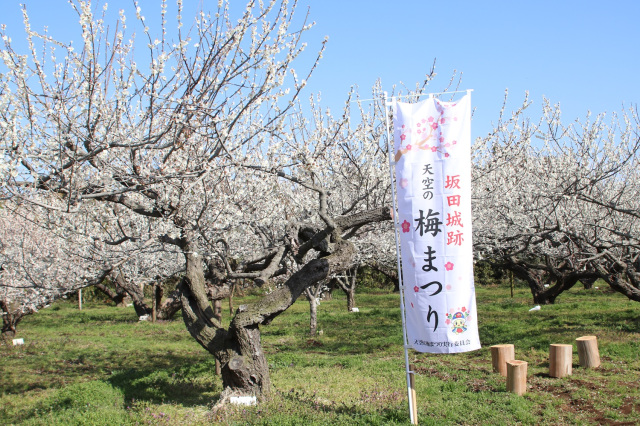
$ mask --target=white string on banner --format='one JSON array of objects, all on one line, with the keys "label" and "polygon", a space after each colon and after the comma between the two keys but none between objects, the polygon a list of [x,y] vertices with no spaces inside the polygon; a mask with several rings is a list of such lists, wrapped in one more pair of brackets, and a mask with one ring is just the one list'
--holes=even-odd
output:
[{"label": "white string on banner", "polygon": [[469,89],[465,90],[437,92],[424,93],[405,95],[400,95],[389,98],[387,92],[384,92],[383,96],[365,99],[359,99],[348,102],[353,103],[370,102],[383,100],[387,103],[387,107],[391,106],[393,101],[398,99],[402,99],[416,97],[421,97],[425,96],[432,97],[449,94],[468,93],[473,92],[473,89]]}]

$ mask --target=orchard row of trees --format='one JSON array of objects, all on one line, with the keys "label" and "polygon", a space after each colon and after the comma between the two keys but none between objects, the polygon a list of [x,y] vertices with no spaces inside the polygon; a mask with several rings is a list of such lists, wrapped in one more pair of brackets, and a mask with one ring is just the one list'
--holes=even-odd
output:
[{"label": "orchard row of trees", "polygon": [[[71,2],[82,29],[82,44],[77,49],[32,30],[25,11],[28,55],[15,51],[10,36],[2,32],[4,68],[0,82],[0,138],[4,152],[1,168],[3,237],[2,292],[4,319],[15,322],[21,313],[33,311],[65,293],[109,280],[135,294],[135,284],[181,276],[177,292],[184,322],[192,337],[219,361],[225,391],[263,396],[271,390],[267,365],[260,341],[260,329],[289,307],[308,288],[352,267],[367,252],[357,247],[373,240],[376,223],[390,219],[387,173],[378,167],[385,152],[379,137],[379,112],[363,114],[356,125],[350,125],[348,110],[337,119],[313,103],[304,115],[298,98],[315,63],[299,79],[292,64],[305,48],[302,37],[310,26],[287,1],[250,2],[237,20],[227,2],[221,2],[215,15],[200,14],[190,30],[183,30],[179,1],[175,30],[169,32],[164,2],[158,39],[147,29],[142,11],[137,9],[138,39],[127,33],[128,17],[122,11],[116,24],[108,27],[91,2]],[[271,290],[257,303],[238,307],[229,326],[224,328],[211,301],[223,298],[231,281],[246,278]]]},{"label": "orchard row of trees", "polygon": [[640,122],[637,109],[630,109],[606,122],[604,114],[566,125],[562,123],[559,106],[553,106],[545,101],[542,121],[533,124],[518,111],[509,120],[500,120],[494,134],[476,143],[474,165],[474,244],[477,257],[486,259],[496,267],[511,271],[530,286],[535,303],[553,303],[557,296],[580,281],[588,287],[599,278],[632,300],[640,302],[640,230],[637,225],[640,214]]},{"label": "orchard row of trees", "polygon": [[[180,0],[173,30],[169,30],[167,5],[162,1],[159,36],[149,29],[140,8],[132,25],[124,11],[110,27],[92,2],[69,2],[80,23],[82,43],[76,48],[31,29],[26,11],[27,52],[18,52],[3,27],[0,81],[0,141],[4,153],[0,165],[0,298],[3,314],[3,331],[12,331],[20,317],[82,287],[97,286],[117,299],[129,294],[139,314],[150,313],[139,284],[179,279],[177,289],[158,308],[159,315],[169,317],[179,309],[192,337],[219,361],[225,392],[266,396],[270,389],[268,366],[260,342],[260,330],[304,294],[314,301],[320,288],[331,279],[350,289],[355,265],[367,264],[393,274],[395,261],[384,103],[356,104],[357,92],[348,93],[344,109],[337,116],[322,108],[317,97],[303,102],[299,96],[322,54],[325,45],[300,79],[292,66],[304,49],[303,36],[310,26],[287,1],[250,1],[236,20],[227,2],[221,1],[215,14],[199,14],[189,30],[183,28]],[[526,103],[509,118],[501,116],[494,132],[474,143],[474,244],[478,256],[528,281],[536,301],[548,303],[579,280],[602,279],[631,298],[640,301],[637,218],[638,210],[638,115],[632,110],[606,124],[602,115],[583,124],[561,125],[558,109],[546,104],[544,120],[533,125],[524,118]],[[239,279],[268,289],[258,302],[237,307],[227,328],[220,321],[219,304]],[[136,37],[126,27],[140,28]],[[379,84],[373,94],[380,99]]]}]

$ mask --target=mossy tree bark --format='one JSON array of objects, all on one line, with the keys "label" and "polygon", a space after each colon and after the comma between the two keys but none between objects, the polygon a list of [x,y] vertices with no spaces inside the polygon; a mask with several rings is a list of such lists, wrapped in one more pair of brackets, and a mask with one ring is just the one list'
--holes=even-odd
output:
[{"label": "mossy tree bark", "polygon": [[[254,395],[260,398],[268,397],[271,385],[267,361],[261,345],[260,334],[260,326],[267,325],[275,318],[290,307],[307,288],[327,279],[332,275],[346,270],[353,265],[356,251],[352,243],[339,237],[340,233],[325,229],[318,231],[330,240],[330,244],[322,244],[323,249],[330,245],[330,252],[324,251],[320,257],[309,261],[289,277],[284,284],[254,303],[240,306],[236,311],[228,328],[223,328],[207,295],[207,287],[203,257],[196,252],[194,242],[195,236],[185,233],[179,242],[186,260],[186,275],[179,285],[181,295],[183,319],[189,332],[200,345],[216,357],[220,361],[224,391],[223,395]],[[355,226],[363,221],[370,222],[390,219],[389,209],[378,209],[371,212],[354,215],[349,218],[339,218],[335,221],[346,227]]]}]

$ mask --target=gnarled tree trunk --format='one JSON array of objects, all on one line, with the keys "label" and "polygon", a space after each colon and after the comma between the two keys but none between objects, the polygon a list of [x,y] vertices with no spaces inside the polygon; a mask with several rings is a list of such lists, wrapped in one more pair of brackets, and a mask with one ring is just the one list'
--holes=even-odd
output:
[{"label": "gnarled tree trunk", "polygon": [[179,290],[174,290],[170,295],[165,298],[164,302],[160,303],[157,309],[157,319],[164,320],[169,320],[182,308],[182,304]]},{"label": "gnarled tree trunk", "polygon": [[347,311],[352,312],[355,305],[355,291],[356,287],[357,273],[359,265],[355,265],[344,274],[346,275],[342,276],[336,277],[336,281],[341,289],[343,290],[347,297]]},{"label": "gnarled tree trunk", "polygon": [[[198,254],[195,236],[185,229],[182,238],[173,241],[184,253],[186,264],[185,275],[178,288],[181,295],[183,319],[188,330],[197,342],[220,361],[224,391],[221,399],[233,394],[240,395],[253,395],[261,399],[270,395],[271,385],[267,361],[260,342],[260,326],[269,324],[272,320],[291,306],[307,288],[326,280],[330,275],[344,271],[353,265],[356,252],[353,244],[340,238],[339,228],[329,225],[319,232],[298,249],[296,255],[301,256],[303,248],[313,247],[317,251],[327,255],[307,262],[284,283],[255,303],[239,306],[227,330],[223,328],[208,298],[205,280],[203,257]],[[343,230],[366,223],[392,219],[387,207],[335,219]],[[324,244],[328,250],[319,250],[314,247],[331,239],[330,244]],[[272,257],[278,264],[285,251],[279,250],[280,255]],[[277,274],[276,268],[271,264],[267,268]],[[260,280],[270,277],[260,275]]]},{"label": "gnarled tree trunk", "polygon": [[[137,285],[126,280],[121,274],[116,274],[114,280],[116,288],[120,288],[130,296],[137,316],[151,315],[153,311],[153,306],[148,306],[144,299],[144,294],[142,289]],[[182,307],[182,303],[179,290],[175,290],[170,295],[166,297],[164,302],[162,302],[162,291],[158,292],[155,299],[156,303],[156,319],[165,320],[171,319]]]},{"label": "gnarled tree trunk", "polygon": [[593,288],[593,284],[597,281],[598,277],[596,276],[592,277],[584,278],[580,279],[580,280],[584,287],[584,289],[589,290]]},{"label": "gnarled tree trunk", "polygon": [[123,307],[125,304],[125,300],[129,294],[125,290],[118,286],[116,286],[115,291],[103,283],[97,283],[94,287],[101,291],[105,295],[111,300],[119,307]]},{"label": "gnarled tree trunk", "polygon": [[188,249],[189,244],[186,240],[184,250],[187,263],[186,274],[180,285],[183,308],[183,318],[190,333],[201,345],[220,360],[223,384],[226,394],[254,395],[262,399],[269,395],[271,387],[267,362],[261,344],[259,327],[266,324],[293,304],[306,288],[328,277],[330,273],[346,269],[352,261],[355,251],[351,243],[341,241],[335,244],[333,253],[327,257],[312,260],[291,276],[284,285],[252,305],[240,305],[227,331],[222,328],[207,297],[201,257],[193,250]]},{"label": "gnarled tree trunk", "polygon": [[2,312],[2,327],[1,332],[2,336],[10,338],[16,335],[17,331],[16,327],[23,317],[23,316],[19,310],[14,308],[11,303],[6,300],[2,299],[0,302],[0,308]]},{"label": "gnarled tree trunk", "polygon": [[142,289],[137,285],[133,283],[126,280],[121,273],[116,273],[114,277],[114,282],[116,286],[122,288],[131,297],[134,308],[137,316],[139,317],[145,315],[151,315],[153,309],[145,304],[144,299],[144,294]]},{"label": "gnarled tree trunk", "polygon": [[[570,289],[580,280],[588,280],[594,277],[594,273],[587,271],[578,271],[570,269],[559,269],[555,267],[548,262],[545,264],[530,264],[524,261],[520,261],[514,258],[510,258],[500,266],[512,271],[514,275],[521,279],[526,281],[530,288],[535,303],[540,305],[553,304],[558,296],[563,292]],[[545,287],[545,281],[549,280],[555,284]]]},{"label": "gnarled tree trunk", "polygon": [[[207,296],[202,259],[194,250],[189,250],[189,242],[185,241],[186,274],[179,286],[183,308],[183,319],[188,330],[195,339],[220,362],[222,379],[226,394],[253,395],[260,397],[266,396],[269,392],[270,386],[268,367],[260,341],[259,323],[242,323],[232,322],[228,330],[223,329]],[[236,314],[236,318],[246,310],[247,306],[240,306]]]},{"label": "gnarled tree trunk", "polygon": [[322,294],[322,289],[324,286],[323,282],[319,282],[307,288],[303,291],[309,303],[310,311],[310,328],[309,335],[315,337],[317,333],[317,311],[319,303],[319,300]]},{"label": "gnarled tree trunk", "polygon": [[609,284],[611,288],[627,297],[631,300],[640,302],[640,278],[628,265],[620,263],[622,264],[613,266],[608,270],[601,265],[596,265],[595,267],[599,277]]},{"label": "gnarled tree trunk", "polygon": [[310,336],[316,336],[317,334],[317,314],[318,300],[315,298],[313,298],[309,300],[310,308],[310,330],[309,332]]},{"label": "gnarled tree trunk", "polygon": [[529,268],[525,263],[522,263],[515,259],[508,259],[505,263],[500,266],[512,271],[515,276],[527,282],[531,291],[533,297],[534,303],[542,305],[548,304],[552,304],[555,300],[556,295],[552,295],[550,291],[544,287],[544,278],[541,273],[537,270]]},{"label": "gnarled tree trunk", "polygon": [[370,262],[366,264],[376,271],[384,275],[387,279],[393,283],[394,287],[394,292],[399,292],[400,288],[398,273],[397,266],[396,268],[383,265],[377,262]]}]

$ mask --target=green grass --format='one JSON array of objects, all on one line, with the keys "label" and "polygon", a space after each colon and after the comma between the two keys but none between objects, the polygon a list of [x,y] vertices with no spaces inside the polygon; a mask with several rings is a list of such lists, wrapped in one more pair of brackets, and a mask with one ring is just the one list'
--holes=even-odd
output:
[{"label": "green grass", "polygon": [[[273,398],[257,407],[227,407],[213,412],[212,408],[222,388],[211,357],[188,335],[180,318],[169,322],[139,323],[132,308],[117,308],[89,302],[81,312],[71,302],[61,302],[23,320],[18,335],[26,340],[24,346],[0,345],[0,424],[114,424],[286,424],[408,424],[400,313],[398,294],[364,292],[355,296],[360,313],[346,313],[346,299],[336,291],[333,300],[325,301],[319,306],[318,325],[323,334],[311,339],[308,335],[308,302],[301,300],[262,331],[273,384]],[[416,378],[420,424],[435,424],[640,424],[640,305],[610,291],[574,289],[560,296],[556,304],[530,313],[531,297],[527,289],[518,288],[512,300],[508,288],[478,287],[478,312],[483,349],[471,353],[448,355],[409,353],[418,374]],[[507,392],[504,378],[492,372],[489,346],[502,343],[514,343],[517,358],[528,362],[528,393],[520,397]],[[574,343],[573,375],[558,380],[548,377],[548,351],[550,343]],[[574,340],[583,335],[597,335],[603,366],[588,371],[579,366]],[[234,299],[236,305],[254,300],[255,296]]]}]

